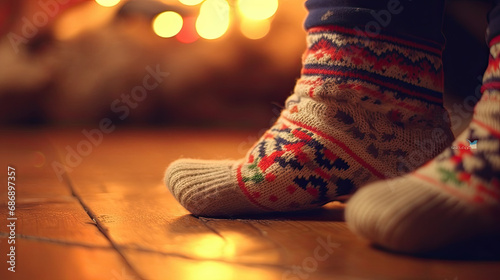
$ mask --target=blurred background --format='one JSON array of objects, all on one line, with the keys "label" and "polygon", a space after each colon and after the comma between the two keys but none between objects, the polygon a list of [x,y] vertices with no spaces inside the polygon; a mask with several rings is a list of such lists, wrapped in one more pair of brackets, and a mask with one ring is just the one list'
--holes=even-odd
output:
[{"label": "blurred background", "polygon": [[[279,113],[281,105],[293,89],[295,80],[299,77],[301,55],[305,47],[305,33],[302,26],[306,13],[303,0],[47,0],[0,0],[0,125],[78,125],[95,124],[105,117],[120,125],[212,126],[261,128],[267,126]],[[447,1],[444,26],[447,45],[444,56],[445,65],[447,106],[451,108],[476,91],[487,62],[488,50],[485,43],[486,15],[490,5],[488,1],[461,1]],[[164,78],[155,85],[153,70],[160,70]],[[141,90],[149,74],[147,90]]]}]

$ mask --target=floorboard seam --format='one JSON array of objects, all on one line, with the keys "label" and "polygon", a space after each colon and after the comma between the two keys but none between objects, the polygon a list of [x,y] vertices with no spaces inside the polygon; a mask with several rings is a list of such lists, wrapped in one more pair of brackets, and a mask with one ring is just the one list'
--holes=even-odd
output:
[{"label": "floorboard seam", "polygon": [[[19,238],[33,241],[37,241],[56,244],[63,245],[77,246],[80,247],[96,249],[113,249],[112,247],[108,246],[102,246],[83,243],[79,242],[67,241],[63,240],[44,237],[27,235],[21,234],[15,234],[16,238]],[[9,235],[5,233],[0,233],[0,237],[8,237]]]},{"label": "floorboard seam", "polygon": [[[122,260],[129,269],[141,280],[145,279],[132,265],[128,260],[124,254],[120,251],[120,247],[115,243],[109,235],[107,230],[99,221],[96,214],[88,207],[81,196],[76,190],[73,185],[71,179],[70,180],[67,170],[62,175],[62,177],[68,187],[70,191],[72,196],[76,198],[78,202],[82,207],[83,209],[94,223],[97,228],[110,244],[112,249],[122,258]],[[55,150],[57,156],[61,157],[60,153],[55,144],[51,142],[52,145]]]},{"label": "floorboard seam", "polygon": [[225,237],[219,232],[207,223],[211,221],[210,220],[202,217],[198,217],[198,220],[206,227],[215,234],[222,238],[227,246],[227,241]]},{"label": "floorboard seam", "polygon": [[63,173],[63,177],[71,191],[72,195],[76,198],[85,211],[95,224],[98,229],[103,235],[110,243],[112,247],[120,256],[123,260],[127,267],[139,278],[143,280],[145,279],[132,265],[128,260],[123,252],[121,252],[119,245],[115,243],[109,235],[106,227],[101,224],[97,216],[86,204],[83,199],[74,187],[67,173]]},{"label": "floorboard seam", "polygon": [[[75,197],[83,209],[94,223],[97,228],[110,244],[112,249],[122,258],[122,260],[128,268],[132,272],[141,280],[145,279],[132,265],[128,260],[124,254],[120,251],[120,247],[115,243],[109,235],[107,230],[99,221],[96,214],[92,211],[84,201],[80,194],[76,191],[66,169],[62,175],[62,179],[68,187],[70,191],[72,196]],[[52,147],[55,151],[56,156],[61,159],[61,154],[60,154],[56,144],[49,140]]]}]

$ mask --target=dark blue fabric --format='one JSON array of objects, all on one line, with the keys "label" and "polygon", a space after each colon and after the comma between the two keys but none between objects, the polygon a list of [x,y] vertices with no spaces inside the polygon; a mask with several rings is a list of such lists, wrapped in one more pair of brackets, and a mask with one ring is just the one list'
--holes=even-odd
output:
[{"label": "dark blue fabric", "polygon": [[495,37],[500,35],[500,0],[496,0],[495,2],[494,0],[494,7],[490,12],[488,16],[488,29],[487,40],[488,42],[492,40]]},{"label": "dark blue fabric", "polygon": [[444,0],[328,0],[306,0],[306,6],[309,12],[305,22],[305,28],[308,29],[312,27],[334,25],[352,28],[369,36],[374,36],[382,34],[412,37],[427,41],[431,41],[442,46],[444,45],[444,37],[441,30],[442,24],[444,5]]}]

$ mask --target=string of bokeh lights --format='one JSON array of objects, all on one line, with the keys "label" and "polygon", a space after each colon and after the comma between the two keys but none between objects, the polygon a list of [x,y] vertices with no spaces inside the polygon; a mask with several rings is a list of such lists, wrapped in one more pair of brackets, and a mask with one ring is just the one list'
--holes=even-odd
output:
[{"label": "string of bokeh lights", "polygon": [[[200,5],[199,12],[197,16],[182,16],[178,13],[174,11],[165,11],[157,15],[152,21],[152,27],[155,34],[163,38],[170,38],[174,37],[179,41],[183,43],[191,43],[201,38],[209,40],[217,39],[223,36],[229,30],[232,15],[235,14],[238,16],[239,29],[244,36],[250,39],[260,39],[265,37],[268,33],[270,29],[272,19],[278,8],[278,0],[235,0],[235,7],[231,7],[228,0],[177,0],[182,4],[188,6],[193,6]],[[104,7],[111,7],[119,4],[122,0],[95,0],[96,3]]]}]

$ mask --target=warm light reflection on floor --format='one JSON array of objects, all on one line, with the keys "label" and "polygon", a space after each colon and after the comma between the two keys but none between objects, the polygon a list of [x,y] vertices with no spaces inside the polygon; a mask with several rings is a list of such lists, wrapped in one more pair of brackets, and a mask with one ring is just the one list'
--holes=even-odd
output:
[{"label": "warm light reflection on floor", "polygon": [[234,245],[228,244],[220,237],[218,235],[210,234],[206,234],[208,235],[203,235],[199,237],[193,246],[192,250],[194,254],[202,258],[211,259],[224,257],[222,258],[232,258],[235,254],[235,250]]},{"label": "warm light reflection on floor", "polygon": [[223,280],[236,279],[235,277],[237,272],[235,268],[229,265],[217,262],[213,262],[207,261],[208,262],[203,262],[193,266],[193,269],[189,269],[191,270],[183,276],[183,279],[188,280],[197,280],[201,279],[206,280]]}]

